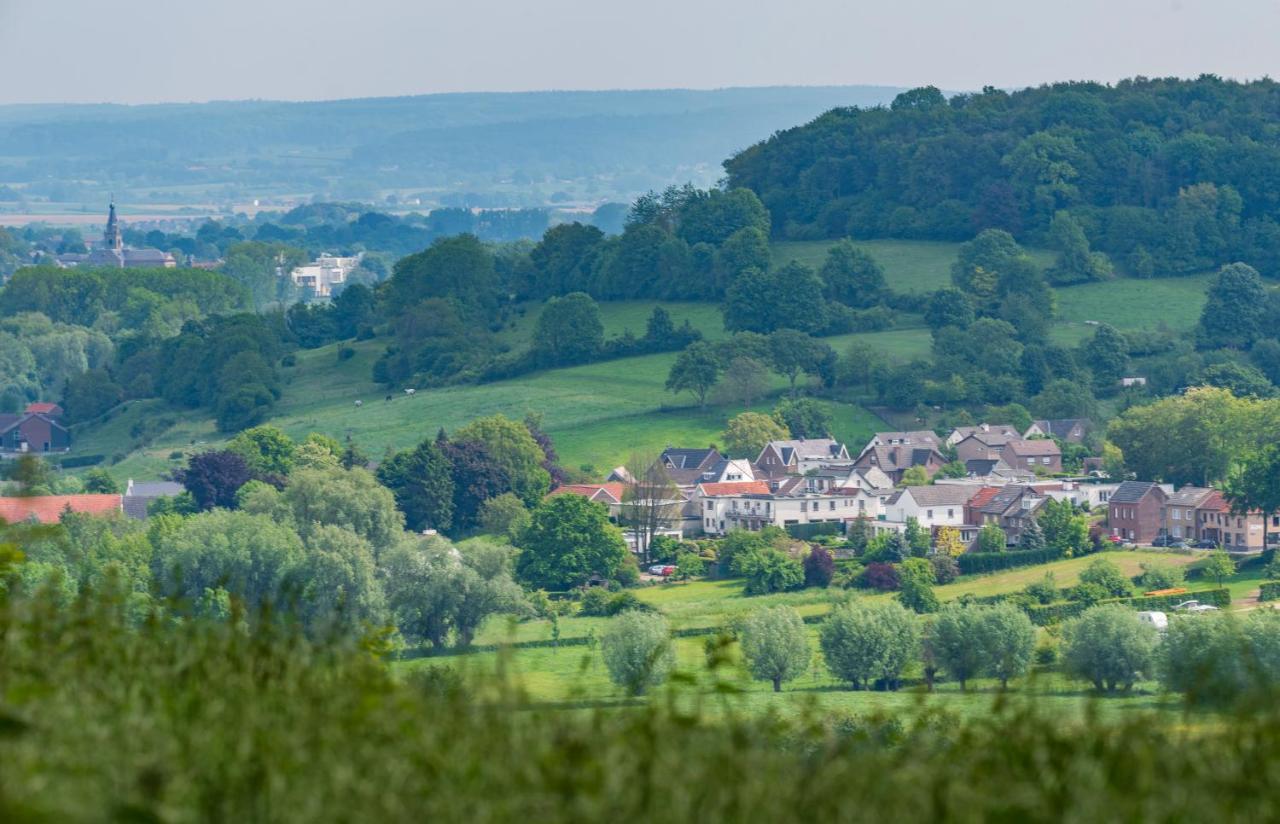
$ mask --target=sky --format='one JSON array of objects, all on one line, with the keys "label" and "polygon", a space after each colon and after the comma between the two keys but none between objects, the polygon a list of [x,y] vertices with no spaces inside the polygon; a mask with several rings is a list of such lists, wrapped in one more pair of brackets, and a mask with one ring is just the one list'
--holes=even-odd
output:
[{"label": "sky", "polygon": [[798,85],[935,85],[945,89],[1012,88],[1065,79],[1113,80],[1133,76],[1195,76],[1205,72],[1243,79],[1280,74],[1280,0],[877,0],[490,0],[0,0],[0,103],[81,102],[133,103],[246,99],[308,100],[450,92]]}]

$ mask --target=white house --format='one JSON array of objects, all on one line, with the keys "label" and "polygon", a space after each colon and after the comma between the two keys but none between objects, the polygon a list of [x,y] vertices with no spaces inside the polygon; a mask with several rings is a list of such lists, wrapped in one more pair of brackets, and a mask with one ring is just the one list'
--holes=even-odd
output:
[{"label": "white house", "polygon": [[831,488],[818,489],[820,482],[817,478],[792,477],[780,483],[761,481],[717,484],[713,483],[701,484],[695,489],[694,498],[701,514],[703,531],[710,535],[722,535],[735,529],[757,531],[768,525],[783,527],[799,524],[834,522],[843,523],[860,518],[876,519],[881,512],[880,498],[863,490]]},{"label": "white house", "polygon": [[301,288],[310,289],[316,297],[327,298],[331,296],[334,287],[344,284],[349,274],[360,265],[361,256],[347,257],[338,257],[322,253],[317,259],[306,265],[294,268],[290,274],[293,283]]},{"label": "white house", "polygon": [[922,527],[961,526],[965,521],[965,504],[979,491],[977,486],[966,484],[950,485],[912,486],[904,488],[889,499],[885,505],[886,521],[904,523],[913,517]]}]

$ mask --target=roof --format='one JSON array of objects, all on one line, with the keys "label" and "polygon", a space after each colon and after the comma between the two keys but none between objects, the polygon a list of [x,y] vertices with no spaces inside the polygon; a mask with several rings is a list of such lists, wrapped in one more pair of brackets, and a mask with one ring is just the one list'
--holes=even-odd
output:
[{"label": "roof", "polygon": [[1168,497],[1167,501],[1170,505],[1186,507],[1198,507],[1216,491],[1214,489],[1190,486],[1184,486]]},{"label": "roof", "polygon": [[1033,421],[1033,425],[1050,436],[1064,440],[1070,433],[1072,429],[1078,425],[1083,429],[1087,430],[1090,424],[1089,419],[1079,418],[1077,419],[1067,419],[1037,420]]},{"label": "roof", "polygon": [[971,508],[980,509],[985,506],[1001,491],[1001,487],[982,487],[971,497],[967,503]]},{"label": "roof", "polygon": [[600,484],[565,484],[551,491],[548,495],[553,496],[565,494],[575,494],[599,502],[609,502],[620,503],[623,496],[624,484],[620,482],[608,482]]},{"label": "roof", "polygon": [[767,444],[765,449],[772,447],[780,453],[785,461],[789,463],[793,454],[800,460],[825,459],[838,458],[843,454],[847,454],[842,444],[832,439],[803,439],[798,439],[771,441]]},{"label": "roof", "polygon": [[965,462],[966,475],[985,476],[991,474],[997,465],[1001,463],[1001,459],[973,459]]},{"label": "roof", "polygon": [[34,519],[42,523],[57,523],[67,508],[76,513],[95,515],[105,515],[122,512],[122,496],[107,494],[86,494],[82,495],[60,495],[25,497],[10,497],[0,498],[0,518],[9,523],[25,522]]},{"label": "roof", "polygon": [[125,493],[126,497],[145,497],[152,498],[177,496],[184,492],[184,488],[181,484],[171,481],[137,482],[130,480]]},{"label": "roof", "polygon": [[937,455],[941,460],[942,456],[935,447],[910,448],[902,446],[875,445],[864,451],[860,459],[870,453],[874,456],[876,465],[883,470],[893,471],[926,464],[932,455]]},{"label": "roof", "polygon": [[914,501],[921,506],[933,506],[962,505],[966,503],[976,494],[976,490],[971,486],[956,484],[946,484],[944,485],[914,486],[907,487],[903,490],[904,494],[909,493]]},{"label": "roof", "polygon": [[62,414],[62,409],[58,404],[49,402],[34,402],[27,405],[25,411],[32,414],[37,413],[47,415],[58,415]]},{"label": "roof", "polygon": [[1042,497],[1029,487],[1018,485],[1010,485],[1000,489],[984,504],[979,509],[984,513],[1005,515],[1012,508],[1021,508],[1021,500],[1028,496],[1038,499]]},{"label": "roof", "polygon": [[1017,433],[1008,434],[1004,432],[992,431],[987,432],[981,431],[966,434],[957,444],[971,439],[987,446],[994,447],[1000,447],[1006,445],[1010,440],[1019,439],[1021,436]]},{"label": "roof", "polygon": [[[1229,503],[1225,498],[1220,491],[1212,490],[1208,496],[1200,503],[1198,508],[1221,512],[1229,512],[1231,508]],[[1114,493],[1111,500],[1115,500]]]},{"label": "roof", "polygon": [[1153,490],[1158,490],[1156,483],[1130,480],[1122,482],[1112,494],[1108,502],[1112,504],[1123,503],[1137,503]]},{"label": "roof", "polygon": [[676,469],[693,469],[698,468],[714,454],[719,454],[715,448],[692,449],[667,447],[661,454],[660,459]]},{"label": "roof", "polygon": [[740,482],[704,483],[698,485],[702,495],[707,497],[741,495],[748,494],[759,494],[768,495],[771,491],[769,484],[765,481],[744,481]]},{"label": "roof", "polygon": [[62,424],[55,418],[43,413],[25,413],[20,415],[0,415],[0,433],[10,430],[34,418],[41,420],[49,424],[53,428],[67,431],[67,427]]},{"label": "roof", "polygon": [[1012,450],[1015,454],[1027,456],[1061,456],[1061,450],[1053,440],[1045,439],[1028,440],[1020,439],[1010,439],[1005,443],[1005,448]]},{"label": "roof", "polygon": [[25,415],[9,414],[0,414],[0,432],[6,431],[14,425],[26,417]]},{"label": "roof", "polygon": [[1020,433],[1012,426],[1007,424],[985,424],[974,426],[963,426],[957,427],[952,431],[952,436],[957,436],[961,439],[973,435],[987,435],[1009,437],[1019,437]]}]

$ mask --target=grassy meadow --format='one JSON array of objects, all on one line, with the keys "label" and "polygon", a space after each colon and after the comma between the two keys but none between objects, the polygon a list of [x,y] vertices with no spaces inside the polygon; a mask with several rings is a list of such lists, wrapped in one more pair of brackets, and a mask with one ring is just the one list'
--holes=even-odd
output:
[{"label": "grassy meadow", "polygon": [[[1144,682],[1131,695],[1098,699],[1084,685],[1042,666],[1014,686],[1012,697],[999,698],[996,682],[980,678],[963,693],[955,683],[943,682],[929,693],[918,664],[907,671],[908,686],[897,692],[852,692],[828,673],[818,653],[818,625],[807,626],[815,658],[805,675],[786,685],[782,694],[773,694],[769,683],[750,680],[735,643],[721,651],[728,657],[719,686],[700,685],[706,692],[729,690],[735,709],[792,713],[816,708],[871,714],[923,709],[945,709],[966,717],[990,713],[997,700],[1028,701],[1053,714],[1080,718],[1080,713],[1128,714],[1154,710],[1182,711],[1180,700],[1161,694],[1154,682]],[[475,675],[490,675],[500,670],[515,680],[532,701],[619,703],[627,701],[611,683],[594,642],[556,647],[506,647],[501,650],[405,660],[395,666],[405,671],[442,664]],[[725,627],[759,608],[786,604],[805,616],[823,615],[851,593],[841,590],[808,590],[764,596],[745,597],[740,579],[661,584],[635,590],[640,599],[663,612],[674,630]],[[1052,571],[1060,587],[1072,586],[1093,555],[989,575],[969,576],[935,590],[943,603],[965,595],[984,596],[1015,592]],[[500,616],[487,623],[476,643],[490,645],[551,640],[552,622],[542,620],[519,622]],[[1139,574],[1143,560],[1182,566],[1196,561],[1197,555],[1117,550],[1105,555],[1128,576]],[[715,634],[676,638],[678,666],[694,680],[706,670],[708,643]],[[570,617],[557,620],[561,640],[599,638],[608,626],[609,618]],[[1237,602],[1257,593],[1256,575],[1245,572],[1228,583]],[[1055,631],[1040,629],[1039,644],[1052,644]],[[892,598],[889,593],[851,595],[878,600]],[[1191,583],[1191,589],[1212,588],[1212,581]],[[1246,609],[1254,606],[1246,601],[1233,606]]]}]

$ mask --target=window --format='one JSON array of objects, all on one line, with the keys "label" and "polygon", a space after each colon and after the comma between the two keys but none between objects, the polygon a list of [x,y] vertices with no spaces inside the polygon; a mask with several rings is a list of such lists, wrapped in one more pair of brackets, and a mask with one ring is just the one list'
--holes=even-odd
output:
[{"label": "window", "polygon": [[931,509],[926,511],[926,518],[930,520],[932,520],[934,516],[933,515],[933,510]]},{"label": "window", "polygon": [[829,502],[829,510],[833,512],[836,508],[836,502],[833,500]]},{"label": "window", "polygon": [[1181,520],[1181,510],[1173,509],[1172,514],[1173,520]]},{"label": "window", "polygon": [[714,509],[714,502],[710,500],[709,499],[706,503],[706,508],[709,512],[710,511]]},{"label": "window", "polygon": [[1045,465],[1050,465],[1051,461],[1051,457],[1046,456],[1042,458],[1042,464]]},{"label": "window", "polygon": [[947,511],[947,516],[950,520],[950,518],[954,518],[954,509],[950,508]]}]

